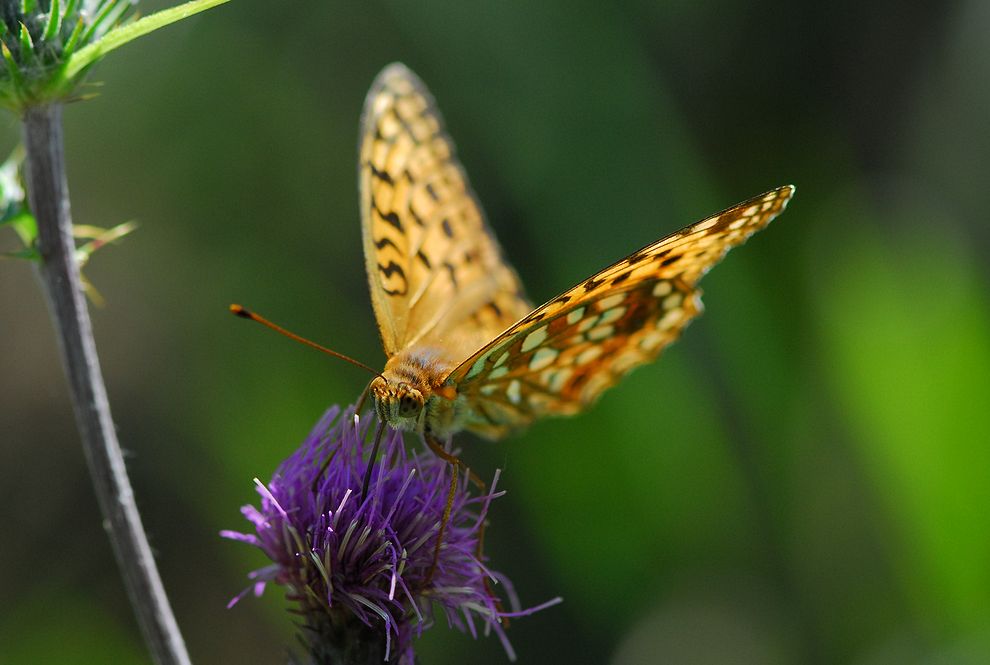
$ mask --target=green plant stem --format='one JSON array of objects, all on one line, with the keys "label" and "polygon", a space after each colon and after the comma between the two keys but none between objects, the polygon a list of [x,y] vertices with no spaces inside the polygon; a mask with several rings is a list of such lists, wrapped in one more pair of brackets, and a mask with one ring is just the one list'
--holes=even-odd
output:
[{"label": "green plant stem", "polygon": [[27,108],[23,118],[23,135],[26,152],[25,170],[30,208],[37,221],[40,276],[56,331],[62,358],[70,386],[77,424],[104,521],[133,607],[143,634],[154,659],[160,665],[188,665],[190,660],[159,576],[138,512],[113,424],[96,350],[91,323],[74,254],[74,244],[64,160],[60,104]]},{"label": "green plant stem", "polygon": [[398,662],[399,654],[393,653],[387,662],[385,659],[386,641],[384,632],[385,628],[381,626],[370,627],[365,625],[347,610],[329,610],[319,602],[306,605],[303,613],[306,618],[305,622],[301,627],[300,639],[308,651],[307,665],[387,665]]}]

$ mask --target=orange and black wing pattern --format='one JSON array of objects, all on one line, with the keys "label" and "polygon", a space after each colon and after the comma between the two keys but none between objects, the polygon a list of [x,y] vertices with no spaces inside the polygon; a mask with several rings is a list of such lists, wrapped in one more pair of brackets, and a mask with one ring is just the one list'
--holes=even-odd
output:
[{"label": "orange and black wing pattern", "polygon": [[467,428],[494,439],[545,415],[572,414],[586,407],[633,368],[656,359],[663,349],[677,339],[687,324],[703,311],[697,281],[731,249],[765,226],[784,210],[795,189],[786,185],[736,205],[647,246],[585,280],[525,316],[464,361],[448,376],[446,384],[455,388],[470,410]]},{"label": "orange and black wing pattern", "polygon": [[365,102],[362,124],[359,169],[359,181],[364,249],[372,301],[386,354],[390,357],[407,348],[432,344],[441,347],[459,362],[531,311],[514,270],[503,260],[501,249],[488,227],[433,98],[419,79],[405,65],[395,64],[386,67],[374,82]]}]

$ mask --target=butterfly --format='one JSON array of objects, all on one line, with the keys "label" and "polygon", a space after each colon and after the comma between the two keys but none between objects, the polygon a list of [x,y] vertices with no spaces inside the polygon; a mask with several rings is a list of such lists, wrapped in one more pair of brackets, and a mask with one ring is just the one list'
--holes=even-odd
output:
[{"label": "butterfly", "polygon": [[654,360],[702,310],[698,280],[730,250],[781,214],[796,188],[783,186],[738,204],[643,247],[534,309],[489,227],[432,96],[416,75],[398,62],[383,69],[366,97],[361,126],[359,177],[363,243],[372,302],[387,360],[384,370],[368,385],[379,419],[393,428],[420,432],[436,451],[436,442],[464,429],[494,440],[543,416],[574,414],[584,409],[635,367]]}]

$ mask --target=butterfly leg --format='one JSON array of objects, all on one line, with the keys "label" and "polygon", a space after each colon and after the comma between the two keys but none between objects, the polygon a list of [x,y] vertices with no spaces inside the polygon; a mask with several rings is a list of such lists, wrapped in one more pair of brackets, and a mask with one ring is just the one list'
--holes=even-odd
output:
[{"label": "butterfly leg", "polygon": [[[428,445],[436,455],[452,466],[451,482],[434,552],[432,564],[426,578],[426,586],[432,581],[438,562],[440,547],[449,520],[456,491],[457,476],[462,469],[466,470],[471,482],[479,488],[479,492],[483,495],[487,492],[487,486],[480,478],[464,465],[458,457],[450,453],[444,448],[443,444],[429,433],[425,433],[424,437]],[[487,521],[479,527],[476,557],[479,562],[483,559],[484,538]],[[485,577],[484,584],[486,591],[495,602],[497,610],[501,613],[502,607],[500,601],[490,586],[490,579]],[[499,619],[504,621],[507,626],[507,619]]]},{"label": "butterfly leg", "polygon": [[[496,594],[492,586],[492,578],[486,574],[483,581],[485,590],[488,595],[494,602],[495,609],[500,616],[504,610],[501,600]],[[478,538],[475,555],[479,563],[483,561],[484,539],[488,523],[487,519],[480,524],[478,531]],[[507,629],[509,625],[509,621],[508,617],[498,616],[495,618]],[[487,491],[486,485],[478,480],[479,491],[481,495],[485,495]]]},{"label": "butterfly leg", "polygon": [[432,581],[438,563],[440,547],[449,521],[456,490],[458,474],[461,468],[466,468],[461,460],[456,456],[446,451],[442,443],[429,433],[425,433],[424,438],[427,444],[436,455],[452,466],[451,481],[434,551],[433,561],[426,577],[425,585]]}]

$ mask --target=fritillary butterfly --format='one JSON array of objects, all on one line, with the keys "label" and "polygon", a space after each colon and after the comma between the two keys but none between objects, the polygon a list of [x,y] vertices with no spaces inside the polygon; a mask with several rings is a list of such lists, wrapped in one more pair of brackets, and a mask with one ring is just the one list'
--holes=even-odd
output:
[{"label": "fritillary butterfly", "polygon": [[786,185],[738,204],[638,250],[535,309],[525,297],[515,272],[506,262],[471,189],[433,98],[419,79],[402,64],[392,64],[381,72],[367,96],[363,115],[359,175],[364,250],[373,305],[387,358],[384,372],[369,385],[379,417],[393,427],[417,431],[434,441],[464,429],[495,439],[544,415],[573,414],[583,409],[635,367],[655,359],[702,309],[697,281],[730,250],[780,215],[795,190]]}]

